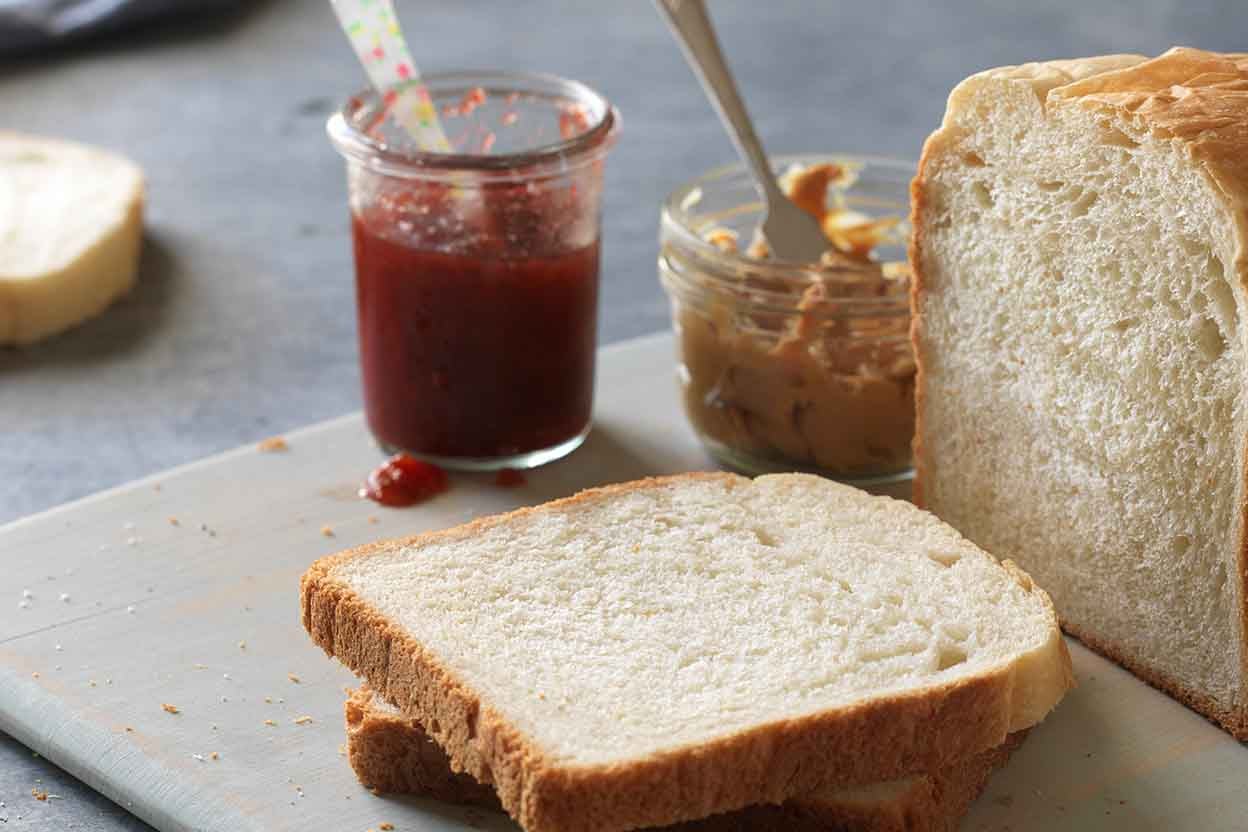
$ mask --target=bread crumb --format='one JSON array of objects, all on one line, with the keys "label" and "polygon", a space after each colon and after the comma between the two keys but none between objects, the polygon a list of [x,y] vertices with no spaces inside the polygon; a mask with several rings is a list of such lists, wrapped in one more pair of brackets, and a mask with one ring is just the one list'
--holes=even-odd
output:
[{"label": "bread crumb", "polygon": [[245,650],[247,647],[246,641],[240,640],[238,643],[238,648],[241,650]]},{"label": "bread crumb", "polygon": [[173,526],[179,526],[180,522],[177,517],[173,516],[169,516],[167,519],[169,524]]},{"label": "bread crumb", "polygon": [[379,523],[379,519],[377,515],[369,515],[367,518],[367,522],[370,524],[375,524]]},{"label": "bread crumb", "polygon": [[34,671],[31,675],[33,679],[38,679],[40,678],[40,674],[38,671]]},{"label": "bread crumb", "polygon": [[131,726],[125,726],[124,730],[128,733],[132,733],[136,730]]},{"label": "bread crumb", "polygon": [[299,677],[293,673],[288,673],[288,678],[292,683],[299,684],[301,681]]},{"label": "bread crumb", "polygon": [[267,726],[272,727],[276,726],[278,724],[274,720],[270,719],[265,719],[263,724]]},{"label": "bread crumb", "polygon": [[341,756],[346,756],[347,750],[345,744],[340,744],[337,749],[337,753]]},{"label": "bread crumb", "polygon": [[88,686],[93,688],[97,686],[97,682],[94,680],[89,680],[88,682]]},{"label": "bread crumb", "polygon": [[321,526],[320,531],[323,536],[331,538],[335,536],[334,530],[331,526],[326,524]]},{"label": "bread crumb", "polygon": [[41,790],[37,788],[31,788],[31,795],[37,800],[45,802],[48,800],[48,792],[45,790]]},{"label": "bread crumb", "polygon": [[180,714],[180,709],[174,705],[167,703],[162,703],[161,706],[162,710],[168,713],[173,714]]},{"label": "bread crumb", "polygon": [[214,751],[209,754],[211,760],[216,761],[220,759],[218,752]]},{"label": "bread crumb", "polygon": [[393,824],[387,822],[385,823],[380,823],[378,829],[382,832],[392,832],[395,828]]},{"label": "bread crumb", "polygon": [[290,448],[287,442],[282,436],[274,436],[262,440],[258,445],[259,452],[279,452],[286,451]]},{"label": "bread crumb", "polygon": [[265,696],[263,701],[267,704],[272,704],[273,702],[272,698],[269,696]]},{"label": "bread crumb", "polygon": [[297,717],[293,720],[293,724],[298,725],[308,724],[314,721],[312,717],[307,715]]}]

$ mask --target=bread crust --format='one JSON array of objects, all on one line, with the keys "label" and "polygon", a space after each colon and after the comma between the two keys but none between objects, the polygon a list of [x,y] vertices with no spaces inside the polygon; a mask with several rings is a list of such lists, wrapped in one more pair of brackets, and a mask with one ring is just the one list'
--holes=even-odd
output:
[{"label": "bread crust", "polygon": [[[933,475],[932,462],[924,451],[927,373],[930,362],[923,337],[924,311],[928,289],[922,256],[927,230],[922,220],[929,210],[926,181],[933,163],[951,139],[959,92],[983,76],[1029,82],[1042,102],[1064,98],[1084,107],[1097,108],[1158,137],[1181,141],[1209,176],[1217,196],[1236,229],[1234,268],[1241,286],[1248,290],[1248,53],[1216,53],[1176,46],[1153,60],[1131,54],[1029,64],[988,70],[964,80],[951,94],[943,124],[925,142],[911,190],[911,340],[916,356],[916,434],[914,442],[914,502],[928,508],[927,484]],[[1064,629],[1095,650],[1224,727],[1238,739],[1248,741],[1248,456],[1246,452],[1241,473],[1239,542],[1236,557],[1241,602],[1239,611],[1240,669],[1237,707],[1221,707],[1209,696],[1127,657],[1121,648],[1063,621]]]},{"label": "bread crust", "polygon": [[473,805],[494,809],[501,809],[495,790],[466,774],[452,771],[449,761],[439,747],[414,721],[399,715],[380,712],[373,703],[374,695],[366,688],[350,692],[344,706],[344,713],[348,739],[346,751],[349,762],[361,783],[378,793],[415,794],[457,804]]},{"label": "bread crust", "polygon": [[1209,696],[1156,669],[1135,660],[1113,642],[1101,639],[1085,630],[1063,620],[1063,630],[1090,649],[1118,664],[1141,680],[1177,700],[1227,731],[1240,741],[1248,742],[1248,717],[1242,710],[1222,708]]},{"label": "bread crust", "polygon": [[[382,550],[461,539],[530,514],[644,489],[665,487],[690,479],[717,479],[732,490],[750,481],[732,474],[700,473],[657,478],[597,488],[541,506],[477,520],[453,529],[359,547],[316,561],[301,578],[302,623],[316,643],[365,679],[374,690],[425,727],[451,759],[452,767],[495,786],[504,809],[529,832],[605,832],[693,820],[759,803],[777,803],[827,787],[887,781],[911,774],[942,770],[1004,742],[1008,733],[1027,728],[1044,715],[1074,682],[1050,600],[1039,589],[1056,633],[1034,664],[1010,663],[957,681],[798,718],[775,721],[704,743],[621,763],[572,766],[554,760],[434,655],[333,576],[334,570],[348,561]],[[1020,716],[1026,699],[1034,710]],[[1035,716],[1036,702],[1047,703]]]},{"label": "bread crust", "polygon": [[[904,790],[887,798],[853,790],[837,794],[804,796],[779,805],[761,805],[664,828],[666,832],[739,832],[769,830],[803,832],[953,832],[994,771],[1002,766],[1027,735],[1025,731],[1011,734],[1003,744],[937,774],[909,777]],[[350,694],[346,704],[349,761],[362,783],[381,792],[414,794],[448,802],[502,810],[494,790],[463,774],[452,773],[449,760],[416,720],[378,708],[374,694],[365,687]]]}]

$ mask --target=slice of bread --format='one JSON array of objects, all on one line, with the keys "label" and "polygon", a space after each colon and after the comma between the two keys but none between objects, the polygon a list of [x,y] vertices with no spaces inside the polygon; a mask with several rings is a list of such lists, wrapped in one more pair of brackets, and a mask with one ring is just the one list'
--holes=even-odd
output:
[{"label": "slice of bread", "polygon": [[[1026,731],[1011,734],[1002,745],[980,753],[937,774],[917,775],[885,783],[825,790],[777,805],[759,805],[667,828],[696,832],[725,832],[775,830],[790,832],[955,832],[972,802],[980,795],[993,771],[1001,767],[1026,736]],[[450,761],[417,720],[405,716],[365,687],[351,693],[345,705],[348,759],[361,783],[382,793],[412,794],[448,802],[501,810],[495,790],[452,768]]]},{"label": "slice of bread", "polygon": [[973,75],[953,90],[942,126],[927,141],[913,189],[913,331],[918,363],[917,500],[987,550],[1017,561],[1050,592],[1067,631],[1218,722],[1241,739],[1248,739],[1248,648],[1246,644],[1245,437],[1248,433],[1248,283],[1248,57],[1175,49],[1156,59],[1114,56],[1001,68]]},{"label": "slice of bread", "polygon": [[127,159],[89,146],[0,130],[0,345],[29,343],[53,335],[96,315],[133,285],[137,272],[142,233],[143,177],[139,168]]},{"label": "slice of bread", "polygon": [[915,506],[801,474],[748,479],[728,474],[691,474],[611,486],[437,533],[366,546],[315,562],[302,579],[303,624],[316,642],[366,679],[381,695],[421,722],[460,769],[495,785],[504,808],[530,832],[605,832],[690,820],[759,803],[776,803],[829,786],[870,783],[944,768],[995,746],[1047,715],[1071,684],[1070,664],[1048,597],[1021,572],[996,560]]}]

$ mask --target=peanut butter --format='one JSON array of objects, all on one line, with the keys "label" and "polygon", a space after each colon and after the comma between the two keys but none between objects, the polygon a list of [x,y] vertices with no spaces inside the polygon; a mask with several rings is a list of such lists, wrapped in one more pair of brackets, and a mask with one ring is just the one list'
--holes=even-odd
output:
[{"label": "peanut butter", "polygon": [[[796,203],[818,218],[833,245],[824,265],[850,267],[828,270],[807,285],[789,289],[792,303],[777,304],[774,284],[765,309],[752,301],[748,285],[735,294],[709,290],[698,294],[701,303],[679,303],[676,322],[685,372],[684,403],[693,426],[712,446],[779,464],[814,468],[847,478],[875,476],[903,471],[910,466],[914,419],[914,363],[908,337],[909,318],[904,305],[908,273],[902,264],[882,264],[871,259],[871,251],[899,221],[893,218],[869,219],[826,205],[825,190],[845,175],[836,165],[820,165],[781,180]],[[736,236],[724,229],[711,229],[704,238],[722,249],[736,251]],[[757,236],[745,253],[760,260],[767,256],[765,242]],[[882,301],[865,310],[862,301]],[[777,305],[792,312],[776,313]]]}]

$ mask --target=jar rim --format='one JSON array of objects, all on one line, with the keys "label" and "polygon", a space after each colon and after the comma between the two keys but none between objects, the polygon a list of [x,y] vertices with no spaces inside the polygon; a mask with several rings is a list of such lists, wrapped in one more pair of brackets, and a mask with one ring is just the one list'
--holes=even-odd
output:
[{"label": "jar rim", "polygon": [[587,108],[593,117],[593,124],[573,137],[513,152],[493,154],[452,153],[395,148],[360,128],[358,121],[362,113],[379,107],[380,97],[374,88],[365,89],[348,98],[342,108],[328,119],[326,129],[332,144],[346,159],[366,164],[378,172],[401,178],[438,179],[466,173],[499,181],[514,181],[579,167],[601,159],[613,145],[620,128],[620,114],[604,96],[585,84],[552,74],[493,70],[459,70],[426,74],[421,79],[430,90],[480,87],[493,92],[509,93],[526,89],[537,89],[566,97]]},{"label": "jar rim", "polygon": [[[821,276],[854,274],[874,269],[874,265],[859,267],[847,265],[828,266],[778,258],[760,259],[748,257],[744,253],[724,250],[705,239],[692,221],[692,215],[685,209],[689,199],[700,192],[702,187],[735,176],[748,176],[744,163],[738,161],[714,168],[673,190],[663,202],[661,208],[661,224],[698,257],[729,271],[745,269],[773,280],[788,281],[804,285]],[[806,165],[831,162],[847,164],[857,169],[883,170],[904,176],[907,185],[916,168],[916,163],[899,158],[845,153],[823,153],[819,154],[785,154],[769,156],[773,170],[781,170],[796,164]],[[904,210],[909,213],[908,199]]]}]

